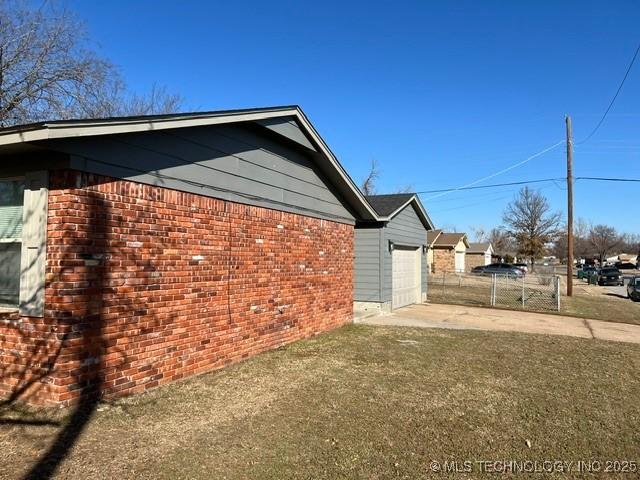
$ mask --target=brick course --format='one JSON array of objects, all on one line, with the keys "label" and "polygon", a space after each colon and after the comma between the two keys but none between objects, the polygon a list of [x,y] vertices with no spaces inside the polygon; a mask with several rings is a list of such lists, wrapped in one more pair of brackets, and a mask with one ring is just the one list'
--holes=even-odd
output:
[{"label": "brick course", "polygon": [[126,181],[71,171],[55,171],[50,178],[45,303],[45,318],[6,317],[0,321],[0,394],[6,397],[28,387],[19,397],[36,404],[69,404],[89,395],[117,396],[135,393],[191,375],[209,371],[269,349],[343,325],[351,320],[353,300],[353,227],[349,225]]}]

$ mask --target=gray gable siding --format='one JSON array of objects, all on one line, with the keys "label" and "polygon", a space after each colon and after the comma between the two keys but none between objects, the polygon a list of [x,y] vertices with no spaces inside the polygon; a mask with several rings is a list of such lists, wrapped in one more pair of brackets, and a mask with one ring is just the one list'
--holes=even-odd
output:
[{"label": "gray gable siding", "polygon": [[[392,256],[388,248],[389,240],[399,245],[421,247],[426,244],[426,230],[413,206],[409,205],[385,225],[381,224],[377,227],[366,226],[357,226],[355,232],[354,300],[364,302],[392,302]],[[422,253],[421,271],[422,275],[422,291],[427,292],[427,282],[426,259]]]},{"label": "gray gable siding", "polygon": [[[391,302],[392,298],[392,256],[388,248],[388,242],[391,241],[396,244],[410,246],[421,247],[426,244],[426,229],[417,214],[413,206],[409,205],[391,220],[387,224],[383,229],[383,238],[381,255],[383,263],[382,302]],[[427,291],[426,256],[421,252],[421,284],[423,293]]]},{"label": "gray gable siding", "polygon": [[71,155],[70,168],[214,197],[237,202],[354,224],[354,216],[311,158],[301,149],[278,141],[268,131],[246,124],[231,124],[128,134],[50,141],[47,147]]}]

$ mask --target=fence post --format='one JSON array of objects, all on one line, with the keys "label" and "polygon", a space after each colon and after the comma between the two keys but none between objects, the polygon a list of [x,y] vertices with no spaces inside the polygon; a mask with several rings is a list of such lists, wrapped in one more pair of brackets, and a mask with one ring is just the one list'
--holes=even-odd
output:
[{"label": "fence post", "polygon": [[522,279],[522,308],[524,311],[525,307],[525,277],[523,274]]},{"label": "fence post", "polygon": [[491,277],[491,297],[490,304],[491,306],[495,306],[496,288],[496,274],[492,274]]},{"label": "fence post", "polygon": [[[560,291],[561,293],[560,284],[560,278],[561,277],[557,276],[555,277],[556,289],[557,307],[557,311],[560,312],[561,308]],[[568,279],[568,281],[572,281],[572,279]]]},{"label": "fence post", "polygon": [[443,273],[442,291],[443,299],[445,296],[445,277],[446,273],[444,270]]}]

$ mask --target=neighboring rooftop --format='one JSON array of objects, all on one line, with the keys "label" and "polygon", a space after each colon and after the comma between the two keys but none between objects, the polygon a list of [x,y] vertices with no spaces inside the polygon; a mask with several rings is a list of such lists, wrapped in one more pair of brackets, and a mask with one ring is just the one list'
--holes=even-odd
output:
[{"label": "neighboring rooftop", "polygon": [[441,233],[435,241],[434,246],[441,247],[454,247],[462,240],[468,245],[466,238],[466,233]]},{"label": "neighboring rooftop", "polygon": [[487,252],[491,247],[491,243],[489,242],[477,242],[475,243],[469,243],[469,247],[467,248],[466,253],[471,254],[477,253],[479,254],[483,254]]},{"label": "neighboring rooftop", "polygon": [[435,229],[437,230],[432,230],[427,232],[427,243],[430,247],[442,233],[442,229]]}]

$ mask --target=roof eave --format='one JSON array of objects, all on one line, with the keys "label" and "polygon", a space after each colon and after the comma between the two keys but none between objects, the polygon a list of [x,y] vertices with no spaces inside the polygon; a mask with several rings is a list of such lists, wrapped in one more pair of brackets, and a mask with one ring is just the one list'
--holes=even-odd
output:
[{"label": "roof eave", "polygon": [[351,198],[347,199],[363,220],[381,221],[380,217],[371,206],[325,142],[298,106],[286,106],[260,109],[166,115],[139,117],[125,117],[109,119],[47,122],[6,129],[0,132],[0,146],[43,141],[56,139],[143,132],[170,129],[213,125],[234,122],[252,121],[287,116],[295,117],[315,143],[348,188]]}]

